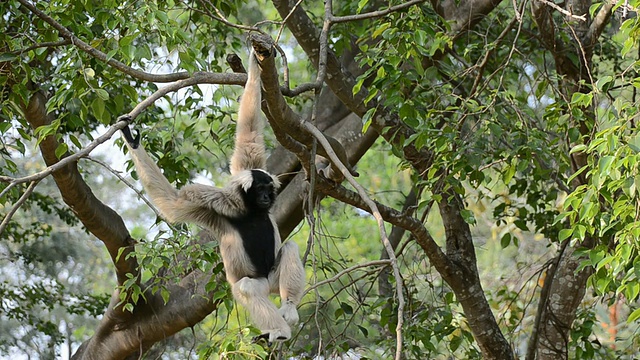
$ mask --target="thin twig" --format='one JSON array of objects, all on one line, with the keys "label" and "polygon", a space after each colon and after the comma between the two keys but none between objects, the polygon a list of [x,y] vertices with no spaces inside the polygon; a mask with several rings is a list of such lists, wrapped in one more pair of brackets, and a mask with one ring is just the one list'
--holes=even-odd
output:
[{"label": "thin twig", "polygon": [[[259,32],[264,34],[265,33],[256,27],[237,24],[233,23],[226,19],[225,15],[209,0],[199,0],[205,9],[206,14],[213,19],[223,23],[231,27],[239,29],[245,31],[252,31]],[[214,9],[217,15],[215,15],[206,7],[207,5]]]},{"label": "thin twig", "polygon": [[278,43],[283,31],[287,21],[293,14],[303,0],[298,0],[295,5],[291,8],[291,10],[283,20],[280,28],[275,39],[275,43],[277,44]]},{"label": "thin twig", "polygon": [[146,203],[148,207],[152,209],[159,218],[163,217],[162,216],[159,211],[152,203],[140,190],[136,189],[134,185],[130,182],[116,170],[106,163],[100,160],[90,156],[85,156],[84,158],[91,161],[96,163],[105,168],[114,175],[122,182],[128,187],[134,191],[138,196],[141,199]]},{"label": "thin twig", "polygon": [[422,3],[427,0],[411,0],[411,1],[398,5],[389,8],[384,10],[374,11],[366,13],[354,15],[340,16],[332,17],[331,20],[334,23],[339,23],[344,22],[355,21],[380,17],[387,15],[390,13],[405,9],[414,5]]},{"label": "thin twig", "polygon": [[153,82],[162,83],[170,82],[188,78],[190,74],[186,71],[169,74],[152,74],[130,67],[123,63],[108,56],[104,53],[84,42],[61,24],[45,13],[40,10],[33,4],[26,0],[16,0],[30,11],[56,29],[61,36],[69,41],[81,50],[98,59],[107,63],[116,69],[137,79]]},{"label": "thin twig", "polygon": [[568,17],[572,19],[583,21],[587,21],[587,19],[585,15],[575,15],[571,12],[564,9],[558,5],[550,1],[546,0],[535,0],[555,9],[559,12]]},{"label": "thin twig", "polygon": [[[110,139],[114,133],[126,126],[129,123],[125,121],[119,121],[113,125],[102,135],[97,138],[84,148],[78,152],[68,156],[39,172],[31,175],[20,178],[10,179],[11,182],[16,184],[30,182],[39,181],[56,171],[66,166],[70,163],[77,161],[78,159],[87,155],[99,145]],[[5,177],[0,180],[7,181]]]},{"label": "thin twig", "polygon": [[332,277],[316,283],[311,286],[305,290],[304,295],[315,289],[326,284],[337,281],[341,277],[355,270],[366,267],[375,266],[386,266],[390,265],[393,261],[386,259],[380,260],[375,260],[355,265],[348,268],[344,269]]},{"label": "thin twig", "polygon": [[72,43],[70,39],[66,39],[62,40],[53,42],[45,42],[32,45],[28,47],[10,52],[10,54],[18,55],[35,49],[46,47],[56,47],[61,46],[68,45]]},{"label": "thin twig", "polygon": [[15,204],[7,214],[0,225],[0,234],[2,234],[8,225],[11,219],[15,213],[22,205],[28,198],[34,190],[38,183],[39,183],[40,179],[35,179],[37,180],[33,180],[25,192]]},{"label": "thin twig", "polygon": [[342,164],[325,137],[317,128],[308,122],[301,124],[318,140],[323,147],[330,158],[333,165],[337,167],[342,173],[350,184],[356,189],[358,194],[367,205],[378,224],[379,232],[381,236],[383,244],[389,256],[396,280],[396,294],[398,298],[398,319],[396,329],[396,337],[397,347],[395,357],[396,360],[400,360],[402,356],[402,336],[404,297],[402,290],[402,280],[393,248],[388,238],[384,225],[384,221],[374,201],[368,195],[364,189],[354,178],[350,173],[344,164]]}]

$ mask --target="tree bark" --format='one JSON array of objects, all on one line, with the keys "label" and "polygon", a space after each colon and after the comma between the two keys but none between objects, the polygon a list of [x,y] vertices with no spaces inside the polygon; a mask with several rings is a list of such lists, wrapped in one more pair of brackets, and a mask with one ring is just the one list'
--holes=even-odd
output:
[{"label": "tree bark", "polygon": [[[553,9],[544,2],[536,0],[532,2],[532,13],[540,32],[541,43],[554,57],[556,71],[559,75],[559,87],[567,102],[575,92],[589,93],[590,89],[582,83],[591,83],[593,49],[605,26],[609,21],[614,3],[607,3],[602,6],[594,18],[590,19],[589,11],[591,0],[573,0],[565,2],[565,8],[570,15],[564,16],[568,26],[564,28],[565,34],[559,34],[552,15]],[[535,321],[536,327],[528,344],[527,359],[563,359],[569,356],[569,335],[578,308],[585,294],[588,278],[592,273],[592,267],[577,271],[579,265],[583,259],[575,255],[575,249],[569,246],[562,246],[552,267],[547,273]],[[590,134],[595,124],[595,112],[592,106],[582,108],[583,116],[573,120],[580,131],[585,144],[589,144]],[[576,152],[570,155],[573,171],[577,171],[588,164],[585,152]],[[587,237],[581,241],[580,246],[591,249],[602,239]],[[585,184],[588,180],[585,172],[574,178],[573,188]],[[584,17],[586,21],[579,20],[572,15]],[[563,39],[570,39],[568,43]]]},{"label": "tree bark", "polygon": [[[436,245],[421,224],[422,229],[414,228],[417,241],[443,278],[451,287],[464,308],[469,324],[485,358],[490,359],[513,359],[512,350],[501,331],[486,300],[480,283],[470,229],[460,214],[461,207],[456,204],[448,204],[452,199],[447,198],[446,194],[441,194],[447,201],[440,204],[444,220],[454,224],[447,232],[447,255]],[[432,164],[433,154],[423,148],[419,150],[411,145],[406,146],[402,140],[410,138],[414,133],[399,120],[397,114],[386,109],[372,100],[368,106],[377,107],[376,119],[371,126],[389,142],[403,149],[404,157],[419,174],[425,174]],[[319,32],[301,5],[288,0],[274,0],[275,6],[283,18],[288,18],[287,25],[316,68],[319,61]],[[327,76],[326,81],[331,89],[351,111],[360,116],[364,115],[368,109],[363,100],[366,93],[366,89],[354,95],[351,90],[355,84],[353,78],[341,68],[340,63],[333,52],[328,50],[326,66]],[[452,12],[459,16],[467,16],[465,25],[458,29],[464,32],[484,14],[490,12],[500,1],[462,1],[459,9],[467,9],[465,13]],[[339,200],[346,201],[355,200],[350,196]],[[466,255],[461,257],[456,257],[458,253]],[[475,8],[474,4],[483,4]],[[443,212],[442,207],[448,210]]]}]

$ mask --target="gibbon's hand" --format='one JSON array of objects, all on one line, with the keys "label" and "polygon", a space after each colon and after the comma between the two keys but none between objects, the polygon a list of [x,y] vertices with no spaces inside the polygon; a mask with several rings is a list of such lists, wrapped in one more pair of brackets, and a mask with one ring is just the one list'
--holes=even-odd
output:
[{"label": "gibbon's hand", "polygon": [[140,143],[140,134],[138,130],[136,129],[134,130],[136,134],[135,137],[132,134],[130,128],[129,130],[129,126],[125,126],[125,127],[121,129],[122,132],[125,138],[125,139],[133,149],[137,149],[139,147]]}]

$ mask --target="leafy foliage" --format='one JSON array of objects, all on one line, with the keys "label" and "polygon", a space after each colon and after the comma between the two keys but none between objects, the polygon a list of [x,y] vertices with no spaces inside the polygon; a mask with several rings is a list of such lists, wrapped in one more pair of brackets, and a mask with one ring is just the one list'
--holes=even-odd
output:
[{"label": "leafy foliage", "polygon": [[[640,294],[640,227],[638,223],[640,144],[637,131],[639,71],[636,55],[640,25],[638,17],[621,18],[618,10],[595,48],[589,75],[573,82],[549,53],[541,50],[539,28],[531,14],[504,3],[462,36],[427,2],[385,15],[333,25],[329,38],[330,49],[343,61],[355,53],[360,66],[352,93],[366,92],[363,130],[373,127],[381,114],[400,122],[410,136],[394,133],[372,148],[359,164],[360,181],[379,202],[400,209],[411,189],[419,192],[418,201],[406,211],[422,223],[445,252],[453,252],[436,208],[445,192],[463,199],[459,215],[472,227],[478,262],[466,265],[479,268],[487,300],[510,344],[525,344],[534,325],[535,304],[556,250],[567,242],[576,247],[594,242],[578,251],[594,292],[576,314],[567,345],[573,358],[629,357],[638,341],[637,330],[640,309],[633,309]],[[194,269],[210,276],[205,288],[219,308],[173,349],[178,354],[195,352],[202,358],[267,358],[277,356],[306,358],[350,354],[374,359],[393,357],[398,308],[397,294],[384,292],[382,282],[401,283],[406,299],[403,333],[406,358],[447,356],[472,359],[482,357],[470,323],[452,289],[437,272],[413,237],[401,236],[397,248],[403,279],[389,278],[383,266],[365,264],[381,257],[379,239],[371,216],[327,198],[316,208],[314,228],[297,229],[296,242],[308,239],[307,266],[312,284],[328,281],[310,291],[302,307],[303,324],[292,341],[276,349],[249,342],[258,330],[245,327],[244,313],[235,308],[226,287],[218,286],[222,272],[215,241],[198,241],[198,228],[166,226],[154,213],[130,205],[135,197],[113,181],[114,176],[104,168],[94,169],[83,160],[77,164],[85,179],[96,179],[91,188],[124,215],[134,238],[140,239],[135,251],[121,256],[137,260],[139,275],[132,275],[118,288],[120,305],[132,313],[151,296],[159,294],[165,305],[172,299],[169,290]],[[229,71],[223,61],[227,52],[245,53],[244,32],[224,22],[253,25],[264,20],[281,20],[275,9],[263,2],[222,1],[125,1],[61,0],[32,3],[107,59],[83,51],[78,42],[61,39],[59,31],[15,0],[0,2],[3,24],[0,33],[0,176],[20,177],[42,169],[36,146],[52,135],[62,142],[55,151],[57,158],[80,150],[115,121],[163,85],[118,67],[115,62],[153,74]],[[110,269],[97,259],[107,259],[45,179],[2,232],[1,315],[22,338],[2,332],[0,344],[3,350],[28,352],[32,338],[54,349],[65,341],[76,345],[90,336],[95,317],[104,312],[112,284],[103,280]],[[199,85],[168,95],[135,119],[146,146],[169,180],[178,186],[205,176],[215,183],[224,179],[235,126],[232,118],[239,88]],[[279,42],[288,57],[292,86],[311,80],[315,71],[286,27]],[[22,111],[37,87],[47,93],[52,122],[32,131]],[[606,340],[600,323],[606,320],[601,303],[614,304],[625,302],[626,323],[618,327],[625,340]],[[384,5],[365,0],[333,2],[335,15],[361,14],[402,3],[396,0]],[[4,217],[25,191],[23,185],[10,188],[1,182],[0,214]],[[323,4],[305,2],[301,5],[318,29],[323,25]],[[571,23],[554,11],[559,40],[572,44]],[[409,147],[426,155],[427,168],[416,171],[406,151]],[[311,94],[288,100],[301,113],[311,112]],[[262,22],[259,29],[280,36],[280,23]],[[581,67],[581,60],[569,48],[565,66]],[[71,336],[64,334],[60,323],[80,323]],[[121,139],[109,154],[120,162]],[[605,5],[593,4],[591,18]],[[576,170],[578,155],[587,161]]]}]

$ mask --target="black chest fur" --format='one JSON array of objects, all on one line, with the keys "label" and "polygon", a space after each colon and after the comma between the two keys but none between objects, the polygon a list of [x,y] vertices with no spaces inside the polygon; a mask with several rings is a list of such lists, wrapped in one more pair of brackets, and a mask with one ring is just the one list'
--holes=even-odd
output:
[{"label": "black chest fur", "polygon": [[275,259],[275,244],[274,229],[269,217],[268,212],[257,212],[238,218],[228,220],[239,233],[242,239],[244,248],[252,263],[256,271],[253,277],[267,277],[274,265]]}]

